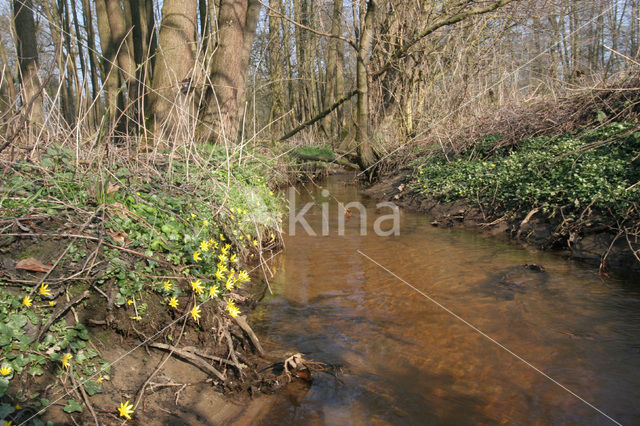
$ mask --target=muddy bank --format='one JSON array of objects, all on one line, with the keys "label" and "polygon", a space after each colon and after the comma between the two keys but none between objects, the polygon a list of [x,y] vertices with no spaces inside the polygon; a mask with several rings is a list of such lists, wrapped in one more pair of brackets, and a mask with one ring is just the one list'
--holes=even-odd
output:
[{"label": "muddy bank", "polygon": [[525,212],[509,212],[499,209],[490,209],[478,202],[474,203],[466,200],[458,200],[450,202],[422,198],[408,189],[406,184],[410,170],[404,170],[383,177],[363,192],[367,195],[378,200],[391,201],[403,207],[426,214],[433,219],[432,226],[447,227],[462,227],[476,229],[489,234],[507,237],[542,250],[550,250],[573,259],[585,262],[599,268],[602,273],[609,272],[625,276],[632,276],[640,273],[640,262],[635,257],[625,236],[611,232],[607,226],[599,222],[596,216],[587,219],[577,232],[559,232],[565,224],[562,219],[545,217],[536,210]]}]

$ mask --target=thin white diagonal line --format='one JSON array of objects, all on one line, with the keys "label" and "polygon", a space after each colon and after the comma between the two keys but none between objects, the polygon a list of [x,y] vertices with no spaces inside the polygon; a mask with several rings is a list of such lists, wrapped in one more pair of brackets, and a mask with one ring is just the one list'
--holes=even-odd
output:
[{"label": "thin white diagonal line", "polygon": [[387,268],[358,249],[357,252],[358,253],[385,271],[402,282],[409,287],[443,310],[469,327],[473,330],[513,356],[526,365],[575,397],[615,424],[621,426],[623,425],[611,417],[603,411],[592,404],[538,368],[528,361],[505,346],[463,318],[458,315],[442,304],[408,282]]}]

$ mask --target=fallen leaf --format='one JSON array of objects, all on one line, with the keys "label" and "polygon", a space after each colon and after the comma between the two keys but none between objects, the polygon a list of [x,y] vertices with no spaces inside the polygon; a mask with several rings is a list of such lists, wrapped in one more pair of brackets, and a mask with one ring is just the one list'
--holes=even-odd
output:
[{"label": "fallen leaf", "polygon": [[107,229],[107,231],[108,235],[112,237],[116,242],[120,243],[124,243],[127,235],[126,233],[119,231],[114,231],[110,229]]},{"label": "fallen leaf", "polygon": [[20,261],[16,264],[16,269],[26,270],[28,271],[45,273],[51,271],[51,266],[44,265],[42,262],[34,258],[28,258]]}]

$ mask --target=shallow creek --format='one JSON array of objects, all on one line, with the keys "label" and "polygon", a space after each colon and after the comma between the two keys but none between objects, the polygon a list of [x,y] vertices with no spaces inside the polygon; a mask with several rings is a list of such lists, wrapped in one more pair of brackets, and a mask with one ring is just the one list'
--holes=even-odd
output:
[{"label": "shallow creek", "polygon": [[[608,418],[519,359],[517,355],[622,424],[640,424],[640,282],[603,279],[590,267],[471,230],[433,228],[428,217],[400,210],[400,236],[377,236],[373,231],[374,220],[391,212],[389,208],[376,209],[376,202],[361,195],[359,188],[344,175],[336,175],[321,183],[297,187],[297,210],[315,199],[315,205],[304,217],[318,235],[310,237],[298,224],[296,235],[285,237],[286,250],[274,259],[275,277],[269,281],[273,291],[252,315],[251,321],[267,348],[284,353],[300,351],[309,359],[342,367],[341,376],[319,373],[310,387],[295,385],[277,396],[261,424],[476,424],[480,423],[551,424],[613,424]],[[361,214],[356,208],[346,221],[344,237],[338,234],[340,214],[337,203],[358,201],[366,205],[367,235],[360,235]],[[322,236],[322,202],[329,202],[329,235]],[[361,254],[359,250],[432,298],[428,299]],[[443,306],[486,334],[487,338],[445,310]],[[523,267],[524,263],[543,265],[544,273]],[[329,189],[330,196],[323,196],[320,189]]]}]

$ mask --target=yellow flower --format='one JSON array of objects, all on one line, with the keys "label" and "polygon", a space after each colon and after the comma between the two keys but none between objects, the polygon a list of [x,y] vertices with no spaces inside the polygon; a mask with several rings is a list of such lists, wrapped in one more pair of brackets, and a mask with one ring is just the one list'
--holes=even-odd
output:
[{"label": "yellow flower", "polygon": [[220,292],[220,290],[217,285],[213,285],[215,286],[211,286],[209,290],[209,297],[211,298],[215,298],[219,296]]},{"label": "yellow flower", "polygon": [[126,402],[120,404],[119,408],[118,409],[120,417],[124,417],[129,420],[131,420],[131,416],[134,412],[134,409],[132,404],[127,400]]},{"label": "yellow flower", "polygon": [[189,214],[191,215],[191,218],[196,218],[197,216],[197,215],[193,213]]},{"label": "yellow flower", "polygon": [[193,291],[197,294],[201,294],[203,293],[203,289],[202,284],[200,280],[195,280],[197,281],[191,281],[191,286]]},{"label": "yellow flower", "polygon": [[253,240],[253,245],[256,247],[258,247],[259,244],[257,239],[255,240]]},{"label": "yellow flower", "polygon": [[18,410],[22,409],[21,405],[19,403],[15,405],[15,409]]},{"label": "yellow flower", "polygon": [[40,295],[47,297],[51,296],[51,293],[48,287],[48,284],[42,283],[39,290]]},{"label": "yellow flower", "polygon": [[231,255],[229,259],[230,262],[236,263],[238,262],[237,253],[236,255],[235,253]]},{"label": "yellow flower", "polygon": [[227,280],[225,284],[226,289],[229,290],[233,289],[234,285],[235,285],[235,281],[233,277],[233,276],[230,275]]},{"label": "yellow flower", "polygon": [[222,281],[224,280],[224,272],[225,272],[222,268],[218,268],[215,275],[217,280]]},{"label": "yellow flower", "polygon": [[230,244],[224,244],[226,245],[221,248],[221,253],[225,255],[228,253],[231,246]]},{"label": "yellow flower", "polygon": [[273,191],[269,191],[269,195],[272,196],[274,195]]},{"label": "yellow flower", "polygon": [[12,424],[13,424],[11,420],[7,420],[9,421],[5,421],[4,426],[12,426]]},{"label": "yellow flower", "polygon": [[97,380],[96,378],[96,383],[100,384],[102,383],[104,378],[103,377],[101,374],[98,378]]},{"label": "yellow flower", "polygon": [[241,313],[239,309],[239,308],[236,307],[232,300],[229,300],[227,303],[226,308],[230,316],[235,318],[236,317]]},{"label": "yellow flower", "polygon": [[219,237],[220,241],[225,241],[225,238],[223,234],[221,233],[220,232]]},{"label": "yellow flower", "polygon": [[202,241],[199,246],[202,252],[206,252],[210,249],[209,248],[210,245],[208,241]]},{"label": "yellow flower", "polygon": [[32,300],[28,295],[23,298],[22,303],[24,306],[29,307],[32,305]]},{"label": "yellow flower", "polygon": [[197,262],[201,260],[201,253],[199,251],[195,251],[193,254],[193,259],[196,263]]},{"label": "yellow flower", "polygon": [[178,301],[176,297],[171,297],[168,303],[169,306],[175,309],[177,309],[178,305]]},{"label": "yellow flower", "polygon": [[138,315],[136,316],[135,316],[129,318],[133,320],[140,321],[142,319],[140,315]]},{"label": "yellow flower", "polygon": [[190,312],[191,315],[196,322],[198,322],[201,316],[201,310],[199,306],[195,305]]},{"label": "yellow flower", "polygon": [[491,164],[492,169],[493,167],[497,167],[496,166],[495,164]]},{"label": "yellow flower", "polygon": [[134,304],[134,301],[131,299],[127,301],[127,304],[130,305]]},{"label": "yellow flower", "polygon": [[49,301],[49,305],[52,307],[56,305],[56,302],[54,301]]},{"label": "yellow flower", "polygon": [[72,359],[72,355],[70,353],[66,353],[61,360],[62,365],[63,367],[68,369],[70,366],[70,360]]},{"label": "yellow flower", "polygon": [[0,369],[0,375],[5,376],[7,376],[11,374],[12,372],[13,371],[11,366],[7,364],[4,364]]},{"label": "yellow flower", "polygon": [[203,222],[203,226],[208,227],[209,225],[209,223],[207,219],[203,219],[202,224]]},{"label": "yellow flower", "polygon": [[247,272],[248,271],[243,270],[238,273],[238,281],[243,282],[249,282],[250,280],[250,278]]},{"label": "yellow flower", "polygon": [[219,262],[219,263],[223,263],[228,261],[228,259],[226,255],[225,254],[221,254],[218,256]]}]

